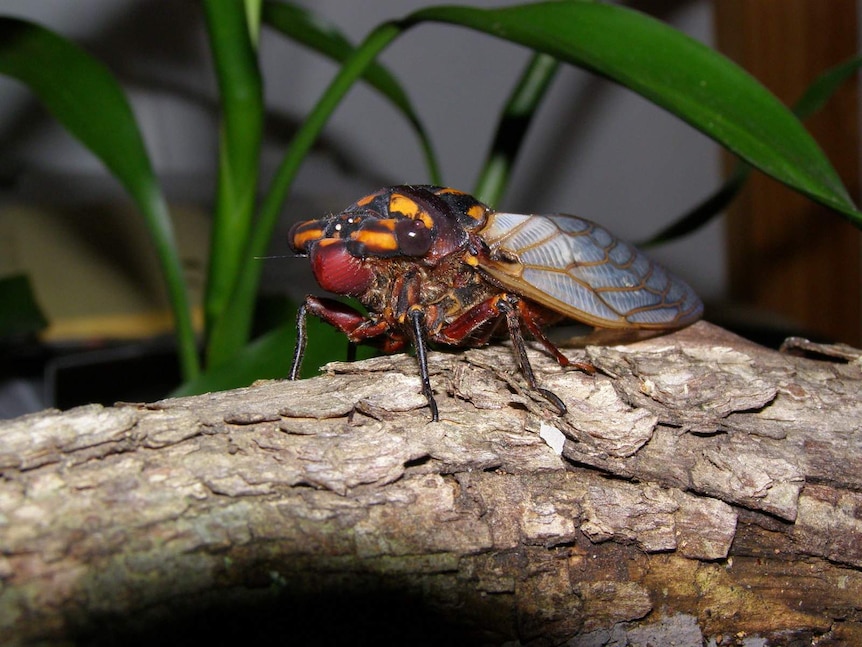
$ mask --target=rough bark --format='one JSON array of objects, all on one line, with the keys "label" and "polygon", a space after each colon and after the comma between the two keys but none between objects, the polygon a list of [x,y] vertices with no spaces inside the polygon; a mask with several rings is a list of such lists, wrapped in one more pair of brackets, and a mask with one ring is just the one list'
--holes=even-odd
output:
[{"label": "rough bark", "polygon": [[398,356],[330,366],[326,376],[300,382],[273,381],[230,392],[156,402],[47,412],[0,423],[0,642],[19,643],[142,644],[265,639],[308,644],[479,644],[520,643],[590,645],[862,644],[862,373],[859,362],[814,360],[764,349],[702,322],[679,333],[628,345],[567,352],[598,367],[596,376],[561,369],[539,352],[530,353],[541,382],[564,400],[570,412],[562,418],[525,388],[507,346],[430,356],[441,421],[431,424],[412,357]]}]

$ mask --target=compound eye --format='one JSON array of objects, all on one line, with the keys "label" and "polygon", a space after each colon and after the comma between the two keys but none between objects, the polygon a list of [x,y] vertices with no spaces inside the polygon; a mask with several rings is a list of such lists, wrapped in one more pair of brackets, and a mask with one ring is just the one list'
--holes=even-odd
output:
[{"label": "compound eye", "polygon": [[432,241],[431,232],[421,220],[405,219],[398,221],[395,226],[395,235],[399,252],[406,256],[412,256],[416,257],[425,255],[429,251]]},{"label": "compound eye", "polygon": [[311,250],[310,255],[312,266],[312,270],[318,282],[323,289],[336,294],[351,296],[361,296],[370,288],[373,283],[375,275],[370,268],[365,265],[362,260],[351,255],[347,248],[347,244],[344,240],[326,239]]}]

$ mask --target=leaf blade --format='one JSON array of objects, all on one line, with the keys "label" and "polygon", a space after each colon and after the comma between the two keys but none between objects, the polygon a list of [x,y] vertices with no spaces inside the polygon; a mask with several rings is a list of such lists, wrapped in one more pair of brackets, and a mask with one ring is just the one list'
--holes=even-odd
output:
[{"label": "leaf blade", "polygon": [[159,187],[134,116],[123,91],[107,68],[76,45],[45,28],[24,20],[0,16],[0,72],[25,84],[40,100],[61,125],[97,156],[131,196],[141,211],[153,240],[166,284],[174,316],[181,363],[184,375],[189,378],[197,374],[198,368],[194,331],[185,283],[173,229],[166,203]]},{"label": "leaf blade", "polygon": [[[689,234],[703,226],[720,213],[730,204],[743,187],[751,171],[751,167],[743,162],[737,162],[733,171],[721,186],[694,207],[638,246],[649,247],[659,245]],[[840,86],[857,72],[862,65],[862,57],[852,57],[821,74],[812,82],[792,108],[793,112],[801,119],[806,119],[822,108]]]},{"label": "leaf blade", "polygon": [[526,66],[504,106],[489,152],[476,184],[473,195],[486,204],[496,206],[500,201],[507,186],[510,173],[536,111],[552,82],[559,67],[559,61],[545,54],[534,54]]},{"label": "leaf blade", "polygon": [[263,87],[254,40],[245,7],[238,3],[207,0],[204,4],[208,35],[218,82],[221,117],[219,136],[218,176],[205,301],[208,363],[217,364],[229,358],[237,349],[212,331],[226,306],[243,264],[249,262],[244,253],[253,225],[263,132]]},{"label": "leaf blade", "polygon": [[715,51],[656,20],[625,7],[582,0],[568,0],[490,9],[448,6],[432,7],[412,13],[407,20],[412,23],[431,21],[456,24],[519,43],[604,76],[627,87],[667,109],[731,150],[745,161],[791,187],[836,210],[858,226],[862,226],[862,213],[855,207],[836,172],[814,140],[787,108],[745,71]]}]

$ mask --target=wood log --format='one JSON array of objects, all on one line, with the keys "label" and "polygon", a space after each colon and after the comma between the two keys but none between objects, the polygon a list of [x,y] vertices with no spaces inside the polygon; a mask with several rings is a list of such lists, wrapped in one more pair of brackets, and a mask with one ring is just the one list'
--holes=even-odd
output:
[{"label": "wood log", "polygon": [[862,368],[857,354],[826,361],[771,351],[703,322],[677,333],[623,346],[591,346],[567,355],[596,365],[596,375],[561,369],[543,353],[530,351],[540,381],[564,400],[569,412],[561,417],[524,385],[508,346],[431,355],[432,380],[440,407],[440,422],[431,424],[413,358],[404,355],[328,365],[325,375],[301,382],[265,381],[244,389],[151,403],[48,411],[0,423],[0,641],[9,644],[138,644],[275,640],[306,644],[474,644],[669,645],[862,644]]}]

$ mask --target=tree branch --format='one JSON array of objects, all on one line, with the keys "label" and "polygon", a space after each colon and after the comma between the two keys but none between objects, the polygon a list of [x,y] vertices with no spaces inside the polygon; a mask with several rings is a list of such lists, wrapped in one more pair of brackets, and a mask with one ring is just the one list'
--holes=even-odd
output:
[{"label": "tree branch", "polygon": [[327,374],[311,380],[262,382],[246,389],[140,405],[88,406],[65,412],[46,412],[0,423],[0,633],[13,643],[95,643],[247,639],[287,637],[297,642],[521,643],[652,644],[730,644],[752,636],[862,642],[862,445],[862,373],[859,362],[819,361],[766,350],[703,322],[683,331],[627,346],[597,347],[567,353],[598,368],[596,376],[560,369],[549,357],[530,351],[538,379],[569,407],[566,417],[556,416],[545,399],[526,389],[507,346],[430,355],[431,380],[440,406],[440,423],[430,423],[414,359],[403,355],[329,366]]}]

